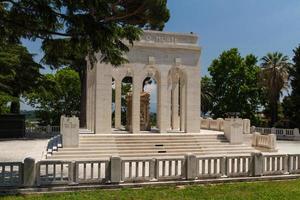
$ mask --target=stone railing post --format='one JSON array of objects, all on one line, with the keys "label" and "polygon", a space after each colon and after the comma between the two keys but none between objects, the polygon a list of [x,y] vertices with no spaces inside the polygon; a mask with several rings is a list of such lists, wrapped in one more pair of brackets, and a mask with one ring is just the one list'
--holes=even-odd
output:
[{"label": "stone railing post", "polygon": [[261,135],[259,132],[254,132],[252,138],[252,146],[255,147],[258,145],[257,142],[258,137]]},{"label": "stone railing post", "polygon": [[293,131],[295,137],[299,137],[300,140],[300,138],[299,129],[297,128],[296,127]]},{"label": "stone railing post", "polygon": [[213,121],[213,119],[211,118],[207,118],[208,124],[208,126],[207,126],[210,131],[211,129],[211,121]]},{"label": "stone railing post", "polygon": [[69,166],[69,175],[70,183],[73,184],[77,182],[77,177],[79,176],[78,174],[78,170],[76,169],[76,165],[75,161],[72,161]]},{"label": "stone railing post", "polygon": [[23,177],[23,182],[25,187],[31,187],[35,185],[36,181],[36,164],[35,159],[28,157],[29,158],[25,158],[24,162]]},{"label": "stone railing post", "polygon": [[262,176],[263,174],[263,168],[264,164],[263,163],[264,161],[262,153],[253,153],[251,154],[252,158],[252,170],[253,168],[252,175],[255,176]]},{"label": "stone railing post", "polygon": [[46,133],[51,134],[52,133],[52,129],[50,125],[47,125],[46,129]]},{"label": "stone railing post", "polygon": [[250,134],[250,129],[251,125],[250,124],[250,120],[248,119],[243,119],[243,133],[246,134]]},{"label": "stone railing post", "polygon": [[154,158],[150,161],[149,168],[150,168],[149,171],[150,181],[154,181],[157,180],[157,176],[158,172],[156,172],[156,159]]},{"label": "stone railing post", "polygon": [[277,138],[276,134],[271,134],[269,135],[270,139],[269,137],[270,141],[270,146],[269,146],[271,150],[276,150],[277,147],[276,136]]},{"label": "stone railing post", "polygon": [[251,126],[250,131],[250,133],[252,133],[256,132],[256,127],[255,126]]},{"label": "stone railing post", "polygon": [[222,118],[217,118],[218,123],[219,127],[219,130],[222,131],[224,130],[224,119]]},{"label": "stone railing post", "polygon": [[122,161],[120,157],[118,156],[112,156],[110,159],[110,179],[111,183],[120,183],[121,181],[122,173],[121,169],[122,171],[122,167],[121,165]]},{"label": "stone railing post", "polygon": [[276,129],[277,128],[273,127],[271,129],[271,134],[276,134]]},{"label": "stone railing post", "polygon": [[78,118],[73,116],[73,117],[68,118],[64,118],[62,122],[62,126],[61,129],[62,129],[61,133],[62,137],[62,141],[63,147],[78,147],[79,143],[79,122]]},{"label": "stone railing post", "polygon": [[186,163],[186,179],[188,180],[192,180],[196,179],[197,175],[197,159],[195,155],[191,154],[187,154],[185,157]]},{"label": "stone railing post", "polygon": [[220,169],[221,177],[227,177],[226,161],[227,158],[224,156],[220,161]]}]

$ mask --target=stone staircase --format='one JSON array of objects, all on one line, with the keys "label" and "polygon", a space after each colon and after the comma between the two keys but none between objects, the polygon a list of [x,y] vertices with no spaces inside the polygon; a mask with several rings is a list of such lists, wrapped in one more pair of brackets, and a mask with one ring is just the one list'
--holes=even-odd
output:
[{"label": "stone staircase", "polygon": [[78,148],[62,148],[52,154],[47,156],[47,159],[54,160],[89,160],[106,159],[113,155],[117,155],[123,158],[128,157],[137,158],[180,157],[188,153],[192,153],[196,155],[234,155],[249,154],[256,151],[255,149],[247,145],[242,144],[240,145],[231,145],[224,136],[224,134],[160,134],[154,133],[152,134],[109,134],[111,135],[80,134],[80,143]]}]

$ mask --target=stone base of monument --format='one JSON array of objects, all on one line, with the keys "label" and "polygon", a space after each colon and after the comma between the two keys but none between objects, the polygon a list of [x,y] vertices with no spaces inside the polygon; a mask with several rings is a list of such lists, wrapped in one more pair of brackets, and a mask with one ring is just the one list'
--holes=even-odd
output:
[{"label": "stone base of monument", "polygon": [[76,117],[69,117],[61,116],[61,128],[62,142],[62,146],[65,148],[74,147],[78,147],[79,145],[79,119]]},{"label": "stone base of monument", "polygon": [[242,144],[244,139],[243,134],[243,119],[237,118],[226,118],[224,122],[224,132],[225,136],[229,141],[232,144]]}]

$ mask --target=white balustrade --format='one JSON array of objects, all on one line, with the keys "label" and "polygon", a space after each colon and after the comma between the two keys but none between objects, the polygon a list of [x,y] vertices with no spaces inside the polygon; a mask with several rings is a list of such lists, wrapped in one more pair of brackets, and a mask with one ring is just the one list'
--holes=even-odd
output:
[{"label": "white balustrade", "polygon": [[284,174],[288,172],[288,156],[284,154],[277,154],[273,155],[264,155],[263,168],[263,174],[266,175],[277,175]]},{"label": "white balustrade", "polygon": [[290,155],[289,156],[288,162],[289,169],[289,173],[294,174],[300,173],[300,155],[298,154],[292,154]]},{"label": "white balustrade", "polygon": [[77,161],[75,162],[76,170],[75,181],[78,183],[91,183],[95,182],[99,183],[108,181],[109,179],[109,160],[103,160],[99,161]]},{"label": "white balustrade", "polygon": [[219,157],[198,157],[197,160],[197,173],[198,178],[214,178],[223,176],[225,172],[224,170],[225,168],[225,161],[226,159],[227,158],[218,156]]},{"label": "white balustrade", "polygon": [[8,186],[20,186],[22,185],[23,173],[23,164],[20,162],[1,162],[0,165],[0,185],[1,187]]},{"label": "white balustrade", "polygon": [[274,134],[265,135],[261,135],[259,132],[255,132],[253,135],[252,142],[252,146],[257,147],[265,148],[271,151],[276,151],[277,142],[276,141],[276,135]]},{"label": "white balustrade", "polygon": [[46,185],[65,184],[70,183],[72,180],[73,168],[74,168],[71,162],[63,161],[39,161],[37,165],[37,185]]},{"label": "white balustrade", "polygon": [[155,159],[153,162],[151,159],[141,159],[139,160],[122,160],[122,181],[148,181],[154,178],[154,174],[150,173],[154,170]]},{"label": "white balustrade", "polygon": [[177,159],[173,158],[175,159],[157,159],[156,162],[156,178],[157,180],[170,179],[184,179],[185,177],[185,159]]},{"label": "white balustrade", "polygon": [[252,162],[253,158],[250,156],[227,156],[226,159],[226,170],[227,168],[226,175],[229,177],[237,177],[250,176],[251,174],[251,170]]}]

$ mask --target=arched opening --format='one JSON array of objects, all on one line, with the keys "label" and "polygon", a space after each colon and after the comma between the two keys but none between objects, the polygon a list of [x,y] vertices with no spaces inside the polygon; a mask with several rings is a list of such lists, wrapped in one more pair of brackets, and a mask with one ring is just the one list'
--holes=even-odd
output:
[{"label": "arched opening", "polygon": [[158,99],[157,88],[157,83],[156,78],[149,76],[147,76],[143,81],[143,85],[140,100],[140,129],[141,131],[145,131],[158,132],[158,128],[157,109],[157,103]]},{"label": "arched opening", "polygon": [[132,95],[132,78],[131,76],[127,76],[122,79],[121,86],[121,125],[120,129],[123,130],[130,130],[131,125],[131,113],[129,107],[130,106],[129,103],[130,96]]}]

